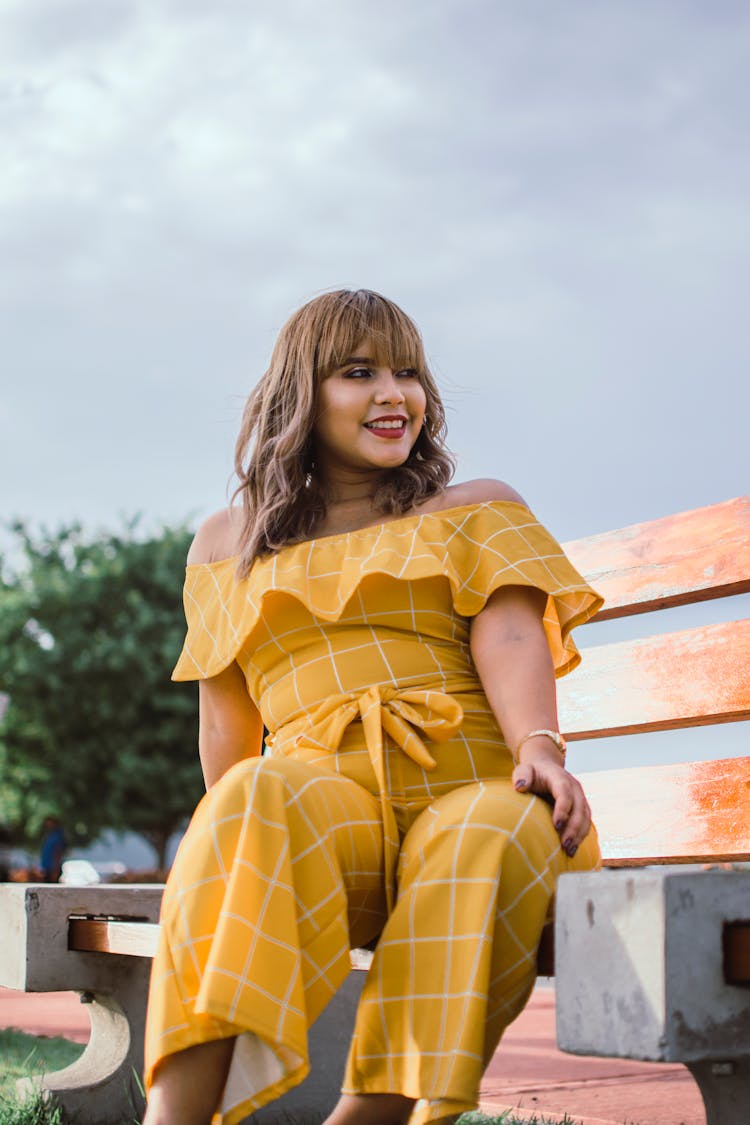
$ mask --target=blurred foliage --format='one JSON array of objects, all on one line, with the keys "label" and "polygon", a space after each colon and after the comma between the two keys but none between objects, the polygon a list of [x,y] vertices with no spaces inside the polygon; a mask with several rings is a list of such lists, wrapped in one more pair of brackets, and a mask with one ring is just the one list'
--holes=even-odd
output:
[{"label": "blurred foliage", "polygon": [[62,819],[70,844],[88,842],[106,828],[139,832],[156,848],[158,866],[164,866],[164,850],[169,836],[186,820],[204,791],[197,752],[197,695],[194,684],[173,684],[169,677],[185,636],[181,591],[190,532],[185,526],[164,526],[156,537],[144,538],[133,520],[118,534],[87,535],[78,524],[33,534],[24,522],[11,526],[16,549],[8,555],[18,562],[0,561],[0,691],[10,697],[0,727],[0,820],[9,823],[17,840],[37,844],[43,815],[53,813]]}]

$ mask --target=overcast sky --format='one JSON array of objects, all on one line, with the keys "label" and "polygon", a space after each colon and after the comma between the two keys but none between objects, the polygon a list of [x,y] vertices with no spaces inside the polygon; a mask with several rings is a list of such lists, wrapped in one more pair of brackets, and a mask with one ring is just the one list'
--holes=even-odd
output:
[{"label": "overcast sky", "polygon": [[76,518],[89,527],[118,527],[121,516],[141,512],[147,524],[199,519],[224,503],[241,403],[264,369],[278,328],[300,303],[331,286],[372,287],[394,298],[418,321],[446,401],[460,478],[495,476],[509,480],[562,540],[729,498],[748,490],[750,160],[748,81],[750,6],[744,2],[647,0],[271,0],[0,0],[0,291],[2,299],[0,430],[0,514],[53,525]]},{"label": "overcast sky", "polygon": [[302,301],[331,286],[369,286],[394,297],[417,319],[447,400],[460,477],[497,476],[509,480],[563,539],[727,498],[747,490],[749,173],[748,82],[750,8],[743,3],[432,0],[411,2],[190,0],[5,0],[0,34],[2,382],[0,445],[3,512],[53,524],[68,519],[114,527],[120,513],[143,512],[148,521],[197,519],[223,504],[242,399],[264,369],[278,327]]}]

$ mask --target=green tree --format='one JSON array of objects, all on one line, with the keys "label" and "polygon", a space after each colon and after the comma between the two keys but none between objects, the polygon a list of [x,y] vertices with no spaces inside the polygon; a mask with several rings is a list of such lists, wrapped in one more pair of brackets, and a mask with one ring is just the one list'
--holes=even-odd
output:
[{"label": "green tree", "polygon": [[90,841],[103,829],[132,830],[144,836],[156,850],[158,866],[164,866],[167,841],[191,813],[203,790],[197,751],[197,698],[194,685],[170,683],[170,674],[185,635],[180,593],[190,532],[185,526],[163,527],[157,537],[143,538],[134,520],[119,534],[86,535],[78,524],[34,534],[23,522],[11,527],[17,550],[8,553],[19,562],[2,561],[0,577],[0,690],[9,697],[0,728],[0,816],[29,839],[37,839],[42,817],[49,811],[60,816],[75,843]]}]

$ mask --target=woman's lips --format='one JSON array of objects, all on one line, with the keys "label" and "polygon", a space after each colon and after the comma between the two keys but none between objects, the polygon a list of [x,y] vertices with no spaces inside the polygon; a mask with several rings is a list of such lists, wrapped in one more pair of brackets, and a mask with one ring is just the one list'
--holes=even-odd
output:
[{"label": "woman's lips", "polygon": [[365,424],[365,428],[370,432],[379,437],[387,439],[397,439],[403,436],[405,432],[407,424],[407,419],[401,416],[384,416]]}]

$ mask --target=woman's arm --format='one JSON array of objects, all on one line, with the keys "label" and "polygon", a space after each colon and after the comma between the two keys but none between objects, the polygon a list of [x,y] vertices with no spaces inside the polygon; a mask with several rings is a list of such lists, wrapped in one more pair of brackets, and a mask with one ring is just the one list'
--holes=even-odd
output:
[{"label": "woman's arm", "polygon": [[[513,752],[529,731],[541,729],[558,730],[554,668],[543,625],[546,595],[537,589],[519,586],[506,586],[495,591],[471,624],[471,651],[483,688],[507,743]],[[517,790],[551,795],[554,801],[553,819],[565,850],[571,857],[589,830],[591,819],[589,807],[579,782],[565,770],[560,752],[553,742],[544,735],[526,741],[520,750],[512,778]]]},{"label": "woman's arm", "polygon": [[[199,682],[200,725],[199,730],[199,750],[206,788],[210,788],[231,766],[244,759],[258,755],[261,751],[263,728],[261,716],[248,694],[244,676],[238,664],[234,662],[219,674]],[[224,509],[211,515],[199,528],[188,552],[188,565],[210,563],[232,556],[236,550],[237,512],[230,509]]]},{"label": "woman's arm", "polygon": [[199,682],[200,717],[199,736],[199,750],[206,788],[210,788],[230,767],[242,760],[260,754],[263,732],[263,725],[260,713],[248,694],[244,676],[238,664],[234,661],[230,666],[215,676]]}]

